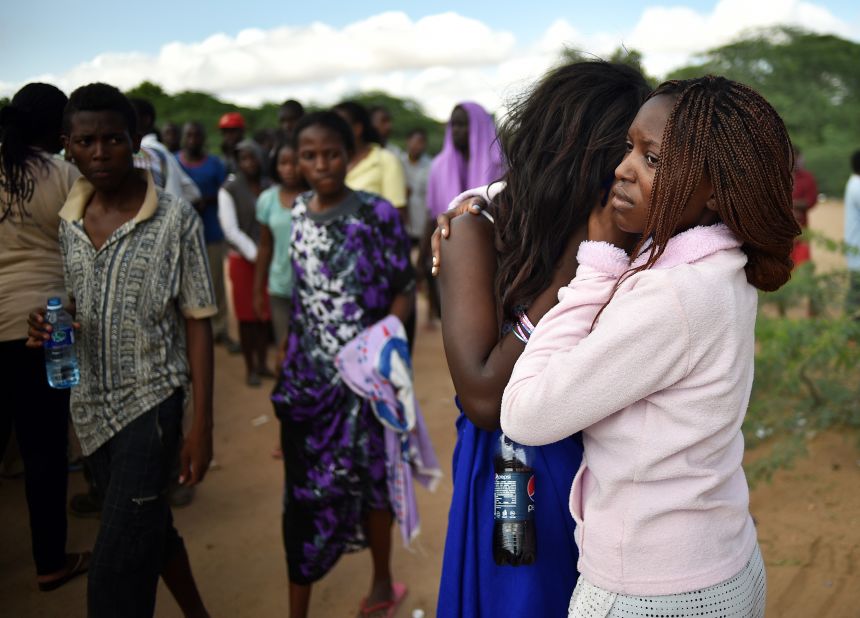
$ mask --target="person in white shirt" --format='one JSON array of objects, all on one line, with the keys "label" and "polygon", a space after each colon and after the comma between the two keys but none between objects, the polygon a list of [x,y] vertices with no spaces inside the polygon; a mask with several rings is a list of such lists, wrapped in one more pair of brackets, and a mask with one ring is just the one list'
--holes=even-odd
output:
[{"label": "person in white shirt", "polygon": [[263,173],[265,156],[258,144],[251,139],[244,139],[236,145],[238,172],[230,175],[218,193],[218,219],[230,248],[228,255],[229,276],[232,286],[233,307],[239,326],[239,339],[246,366],[246,382],[248,386],[260,386],[262,377],[275,377],[266,363],[269,340],[270,316],[267,295],[259,309],[254,307],[254,276],[260,238],[260,224],[256,217],[256,202],[262,192],[271,183]]},{"label": "person in white shirt", "polygon": [[417,127],[409,133],[407,140],[407,151],[401,155],[407,186],[407,206],[408,212],[406,228],[414,247],[418,244],[424,232],[429,216],[426,201],[427,184],[432,158],[426,154],[427,141],[426,130]]},{"label": "person in white shirt", "polygon": [[201,194],[196,184],[184,171],[178,162],[165,145],[160,142],[155,131],[156,112],[152,104],[144,98],[130,98],[138,117],[138,129],[141,136],[141,150],[145,151],[151,164],[157,168],[154,178],[162,177],[163,181],[163,189],[177,197],[183,198],[190,204],[195,205],[201,198]]}]

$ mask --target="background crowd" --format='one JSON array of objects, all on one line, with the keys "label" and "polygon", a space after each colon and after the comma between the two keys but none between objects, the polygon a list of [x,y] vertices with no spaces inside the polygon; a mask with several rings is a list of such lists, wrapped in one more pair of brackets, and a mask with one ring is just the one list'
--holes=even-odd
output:
[{"label": "background crowd", "polygon": [[[341,101],[328,115],[306,114],[301,103],[288,99],[278,110],[279,125],[247,135],[246,119],[237,110],[223,114],[215,128],[196,121],[159,125],[152,102],[132,97],[133,110],[113,133],[129,135],[133,168],[145,171],[145,180],[122,189],[147,201],[151,185],[159,187],[171,200],[189,205],[180,244],[163,246],[167,252],[181,248],[183,268],[176,272],[180,308],[187,322],[211,320],[212,342],[243,358],[247,387],[260,387],[267,379],[284,398],[298,397],[290,385],[315,378],[304,365],[285,379],[281,363],[289,345],[303,345],[313,319],[324,322],[337,313],[327,306],[311,317],[292,304],[305,293],[311,299],[319,283],[295,265],[319,264],[329,281],[351,288],[351,271],[315,246],[296,241],[295,230],[313,230],[315,207],[371,225],[379,235],[353,239],[351,227],[318,242],[330,249],[333,243],[354,241],[364,255],[372,255],[375,242],[392,244],[385,263],[399,263],[396,272],[385,271],[384,302],[367,300],[370,283],[350,292],[377,319],[390,312],[402,320],[410,346],[415,339],[414,282],[416,276],[428,297],[430,329],[441,313],[430,242],[437,218],[460,192],[495,181],[504,174],[494,118],[478,104],[464,101],[452,110],[441,151],[434,156],[427,152],[427,132],[410,126],[402,148],[390,141],[394,119],[386,107],[367,109],[356,101]],[[77,191],[82,173],[97,198],[103,193],[99,179],[111,173],[95,154],[87,167],[81,149],[59,139],[79,129],[86,113],[117,112],[123,101],[90,103],[74,97],[70,113],[66,95],[46,84],[28,84],[0,113],[3,194],[0,199],[0,285],[22,291],[14,297],[5,294],[0,307],[2,374],[8,378],[12,404],[4,409],[0,444],[5,445],[13,427],[24,464],[37,581],[41,590],[52,590],[99,564],[89,552],[66,552],[66,483],[69,467],[68,414],[32,415],[31,409],[68,410],[68,394],[47,387],[40,352],[25,343],[39,319],[31,314],[50,296],[66,297],[74,274],[61,257],[71,255],[75,221],[94,239]],[[180,537],[152,573],[162,576],[186,615],[206,615]],[[165,483],[172,506],[183,506],[193,499],[193,483],[186,483],[189,474],[204,475],[180,450],[181,439],[174,435],[167,457]],[[88,457],[89,492],[71,498],[70,511],[81,516],[103,515],[112,505],[107,461],[95,466]],[[367,615],[385,615],[404,592],[376,556],[373,534],[356,542],[372,547],[375,574],[366,606]],[[815,180],[795,154],[793,211],[801,228],[818,197]],[[857,182],[858,162],[855,152],[846,197],[846,244],[858,246]],[[192,332],[175,337],[161,332],[168,358],[173,345],[185,345],[195,386],[195,405],[206,406],[206,395],[196,390],[200,371]],[[300,135],[314,142],[316,160],[346,155],[341,167],[326,161],[325,173],[310,174],[314,162],[300,155]],[[136,210],[110,228],[101,241],[108,247],[116,235],[142,221]],[[293,574],[305,565],[290,565],[290,585],[307,586],[305,591],[291,589],[291,601],[307,593],[314,578]],[[858,312],[856,260],[849,259],[851,273],[847,313]],[[153,408],[159,417],[182,407],[173,396]],[[196,289],[184,279],[207,270],[211,285]],[[808,244],[796,242],[793,261],[799,265],[810,258]],[[273,454],[299,466],[283,448],[296,439],[283,437]],[[200,236],[200,256],[189,249]],[[90,456],[100,443],[82,448]],[[363,197],[366,193],[380,197],[380,203]],[[390,206],[397,219],[385,218]],[[370,439],[368,449],[383,448]],[[333,353],[324,361],[334,367]],[[347,549],[355,539],[340,541]],[[132,425],[122,424],[111,436]]]}]

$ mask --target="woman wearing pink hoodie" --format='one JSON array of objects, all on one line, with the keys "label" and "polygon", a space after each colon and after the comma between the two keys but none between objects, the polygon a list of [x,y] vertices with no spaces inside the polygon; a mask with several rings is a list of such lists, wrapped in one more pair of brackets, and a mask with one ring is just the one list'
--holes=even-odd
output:
[{"label": "woman wearing pink hoodie", "polygon": [[[694,616],[705,607],[719,616],[764,616],[766,579],[748,504],[748,488],[741,464],[744,447],[741,429],[753,382],[754,332],[758,290],[777,290],[790,277],[792,243],[799,230],[791,211],[791,145],[782,120],[760,94],[719,76],[661,84],[642,108],[628,131],[627,153],[617,170],[609,204],[591,214],[588,239],[579,246],[577,277],[559,293],[560,303],[542,318],[515,367],[502,401],[501,427],[512,440],[533,445],[548,444],[582,430],[585,454],[570,494],[570,509],[575,520],[581,577],[571,599],[570,616],[627,616],[632,610],[655,616]],[[630,234],[641,235],[629,255]]]}]

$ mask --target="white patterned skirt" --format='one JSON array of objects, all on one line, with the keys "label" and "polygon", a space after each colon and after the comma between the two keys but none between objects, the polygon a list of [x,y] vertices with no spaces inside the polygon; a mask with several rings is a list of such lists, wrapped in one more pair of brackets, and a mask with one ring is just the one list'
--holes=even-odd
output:
[{"label": "white patterned skirt", "polygon": [[655,618],[685,617],[736,618],[763,618],[765,611],[766,587],[766,573],[760,550],[757,544],[752,556],[744,568],[734,576],[721,583],[701,590],[680,594],[647,597],[631,596],[610,592],[591,584],[580,577],[573,593],[569,607],[568,618],[643,618],[647,616]]}]

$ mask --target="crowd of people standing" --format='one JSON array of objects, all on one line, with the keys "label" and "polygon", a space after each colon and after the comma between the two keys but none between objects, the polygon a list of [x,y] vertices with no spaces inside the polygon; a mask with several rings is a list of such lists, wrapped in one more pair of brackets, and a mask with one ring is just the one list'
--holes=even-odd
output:
[{"label": "crowd of people standing", "polygon": [[[335,356],[344,345],[388,315],[396,316],[414,340],[414,249],[433,227],[424,203],[430,164],[423,130],[412,131],[406,152],[383,148],[383,136],[392,119],[385,109],[373,110],[379,130],[364,107],[348,100],[329,112],[307,115],[296,100],[282,104],[277,127],[273,144],[247,137],[243,115],[230,111],[220,118],[221,153],[207,149],[208,126],[193,121],[156,130],[156,111],[148,100],[130,99],[106,83],[85,85],[68,96],[49,84],[27,84],[2,111],[2,278],[4,289],[18,289],[14,298],[3,295],[3,370],[13,401],[3,414],[3,446],[13,427],[24,462],[37,583],[46,592],[88,572],[88,611],[91,616],[152,615],[157,579],[162,577],[186,616],[207,616],[184,545],[172,522],[170,507],[187,504],[206,472],[212,452],[213,344],[243,355],[249,388],[272,378],[272,399],[285,430],[276,454],[284,460],[289,499],[283,525],[290,563],[291,601],[295,615],[306,614],[311,583],[323,576],[343,552],[371,546],[375,572],[361,612],[368,616],[387,615],[406,593],[404,584],[392,580],[389,568],[391,515],[385,471],[386,436],[369,403],[346,388],[336,372]],[[59,297],[76,321],[81,382],[70,391],[49,387],[40,349],[53,332],[43,310],[48,297]],[[68,419],[72,418],[90,489],[69,502],[73,514],[102,518],[93,551],[66,552],[66,489],[69,466]],[[315,467],[334,457],[347,473],[333,486],[314,476]],[[319,406],[321,391],[338,384],[312,426],[302,420],[302,405]],[[322,536],[312,530],[321,517],[338,524]],[[188,399],[193,402],[191,423],[182,423]],[[231,314],[238,326],[238,342],[230,336]],[[276,343],[278,363],[270,364],[270,344]]]},{"label": "crowd of people standing", "polygon": [[[595,60],[568,64],[546,74],[517,104],[501,126],[479,104],[464,101],[452,109],[440,154],[430,157],[424,130],[412,129],[402,149],[391,143],[392,113],[349,100],[310,114],[294,99],[280,106],[277,128],[248,136],[244,117],[235,110],[220,117],[220,154],[207,150],[209,128],[198,122],[156,127],[156,109],[104,83],[88,84],[67,96],[49,84],[27,84],[0,113],[0,282],[6,291],[0,302],[0,370],[10,398],[0,430],[14,425],[24,464],[37,585],[48,592],[87,572],[88,616],[152,616],[160,577],[186,616],[209,616],[171,512],[205,476],[212,457],[214,344],[243,357],[248,388],[271,380],[271,402],[281,430],[275,454],[285,465],[283,529],[291,617],[308,616],[311,590],[343,553],[370,548],[370,583],[357,611],[362,618],[392,618],[409,589],[391,573],[391,532],[396,521],[408,543],[418,515],[404,486],[416,478],[432,486],[440,473],[413,392],[410,351],[416,335],[416,287],[423,280],[429,298],[429,325],[439,318],[458,411],[453,485],[438,604],[439,616],[569,616],[692,615],[704,605],[720,616],[763,616],[767,583],[743,476],[741,426],[752,386],[756,290],[776,290],[787,281],[803,247],[795,241],[816,191],[803,189],[785,125],[767,101],[743,84],[712,76],[648,86],[637,69]],[[534,468],[542,486],[537,519],[539,558],[532,567],[497,566],[492,562],[494,447],[503,436],[538,447]],[[84,456],[101,525],[92,551],[66,551],[69,417]],[[43,311],[47,297],[59,297],[74,317],[81,381],[70,392],[48,386],[41,349],[55,330]],[[238,341],[229,334],[232,310]]]}]

